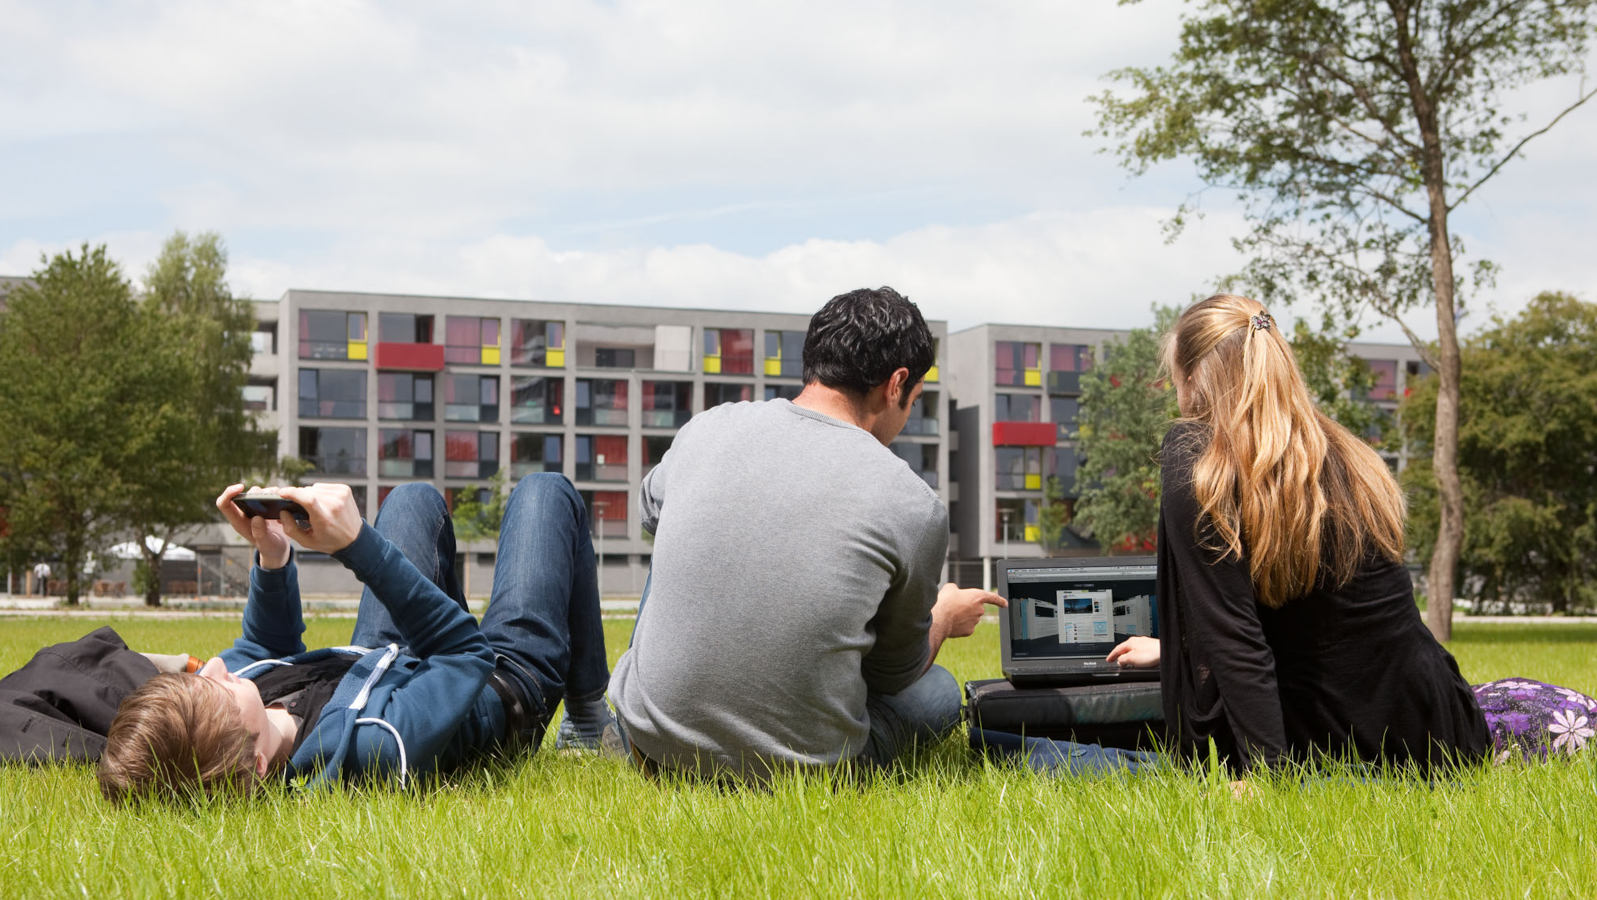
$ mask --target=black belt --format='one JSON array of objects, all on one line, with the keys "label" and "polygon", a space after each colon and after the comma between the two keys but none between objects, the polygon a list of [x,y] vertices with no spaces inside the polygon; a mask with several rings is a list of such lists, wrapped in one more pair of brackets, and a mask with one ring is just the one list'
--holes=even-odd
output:
[{"label": "black belt", "polygon": [[488,682],[500,699],[504,712],[505,719],[502,743],[509,749],[519,749],[523,744],[540,742],[543,723],[527,701],[523,688],[514,681],[510,675],[497,665],[489,674]]}]

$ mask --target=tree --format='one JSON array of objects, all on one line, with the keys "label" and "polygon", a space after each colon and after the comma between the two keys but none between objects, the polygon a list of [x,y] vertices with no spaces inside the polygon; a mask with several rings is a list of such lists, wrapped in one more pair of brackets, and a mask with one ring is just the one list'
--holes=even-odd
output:
[{"label": "tree", "polygon": [[[1526,603],[1564,613],[1597,609],[1597,382],[1597,306],[1558,293],[1543,293],[1513,320],[1495,319],[1494,326],[1467,342],[1462,352],[1462,415],[1459,450],[1463,492],[1472,512],[1465,533],[1462,577],[1477,592],[1476,609]],[[1437,492],[1424,460],[1412,464],[1403,475],[1411,497],[1411,540],[1423,551],[1439,514]],[[1403,404],[1401,417],[1410,440],[1424,447],[1433,438],[1431,411],[1437,401],[1437,379],[1430,378],[1416,386]]]},{"label": "tree", "polygon": [[1172,327],[1181,310],[1171,307],[1155,307],[1155,326],[1130,331],[1125,338],[1105,346],[1103,357],[1081,376],[1081,399],[1076,438],[1083,461],[1078,471],[1078,483],[1082,485],[1074,522],[1111,553],[1145,551],[1154,547],[1159,505],[1160,471],[1158,453],[1165,433],[1176,413],[1175,394],[1160,367],[1159,348],[1162,335]]},{"label": "tree", "polygon": [[7,554],[51,552],[59,556],[58,574],[66,581],[66,603],[75,605],[82,592],[84,567],[91,555],[125,526],[122,515],[132,498],[128,475],[159,451],[159,438],[173,418],[157,397],[169,384],[163,357],[146,351],[156,338],[134,298],[132,288],[103,247],[82,246],[80,253],[64,252],[48,260],[29,282],[11,291],[0,330],[0,440],[0,505],[8,510]]},{"label": "tree", "polygon": [[1046,555],[1055,555],[1070,542],[1066,531],[1074,520],[1074,503],[1065,493],[1061,480],[1057,475],[1049,475],[1044,482],[1044,498],[1038,514],[1038,534],[1036,542]]},{"label": "tree", "polygon": [[138,541],[147,569],[156,575],[145,580],[146,605],[160,606],[160,562],[178,529],[215,519],[213,501],[222,486],[271,467],[275,434],[258,428],[242,397],[252,358],[253,316],[247,300],[233,297],[226,283],[227,254],[218,234],[205,232],[192,238],[180,231],[170,237],[146,274],[143,310],[157,341],[147,352],[169,355],[176,364],[169,369],[164,399],[181,425],[160,435],[164,450],[125,475],[137,500],[124,511],[128,523],[141,538],[147,535],[158,537],[158,542]]},{"label": "tree", "polygon": [[[507,470],[500,468],[489,480],[487,484],[466,489],[459,494],[452,511],[453,527],[457,540],[463,543],[486,539],[497,539],[512,487]],[[462,590],[469,597],[472,554],[469,548],[464,548],[465,574]]]},{"label": "tree", "polygon": [[[1235,243],[1252,260],[1242,278],[1256,298],[1271,305],[1314,296],[1352,322],[1366,308],[1397,322],[1440,378],[1432,456],[1440,511],[1427,584],[1429,625],[1441,640],[1451,636],[1451,600],[1464,528],[1464,500],[1457,466],[1460,364],[1456,322],[1469,287],[1491,282],[1492,266],[1478,263],[1472,280],[1455,275],[1455,260],[1463,251],[1449,217],[1536,138],[1597,93],[1580,80],[1569,105],[1534,127],[1501,111],[1505,95],[1537,80],[1582,73],[1597,0],[1198,0],[1197,11],[1184,16],[1179,47],[1169,67],[1121,69],[1111,76],[1132,88],[1129,97],[1101,94],[1098,133],[1113,140],[1122,164],[1138,175],[1161,161],[1190,158],[1205,186],[1236,189],[1253,229]],[[1427,302],[1434,306],[1439,340],[1432,346],[1413,332],[1404,316]],[[1196,202],[1190,197],[1172,223],[1177,231]]]}]

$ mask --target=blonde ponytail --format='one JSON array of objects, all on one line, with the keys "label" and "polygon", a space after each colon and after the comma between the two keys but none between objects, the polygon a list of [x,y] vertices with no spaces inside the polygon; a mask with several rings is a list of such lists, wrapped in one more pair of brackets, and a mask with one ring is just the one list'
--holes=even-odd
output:
[{"label": "blonde ponytail", "polygon": [[1193,469],[1193,493],[1213,528],[1216,551],[1227,557],[1247,560],[1258,600],[1274,608],[1308,592],[1322,576],[1339,585],[1351,579],[1365,554],[1372,550],[1395,561],[1403,555],[1403,497],[1388,468],[1373,450],[1314,406],[1286,340],[1257,301],[1222,293],[1189,307],[1165,341],[1164,363],[1178,384],[1184,418],[1207,426],[1208,440]]}]

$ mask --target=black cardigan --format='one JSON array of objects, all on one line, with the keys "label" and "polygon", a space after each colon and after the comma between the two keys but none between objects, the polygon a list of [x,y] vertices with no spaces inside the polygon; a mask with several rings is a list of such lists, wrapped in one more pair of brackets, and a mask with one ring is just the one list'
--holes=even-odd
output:
[{"label": "black cardigan", "polygon": [[1192,488],[1192,467],[1207,441],[1205,428],[1179,423],[1166,437],[1162,451],[1163,481],[1158,539],[1158,599],[1161,639],[1161,676],[1166,720],[1180,748],[1190,755],[1205,756],[1210,737],[1235,773],[1323,754],[1386,763],[1413,763],[1421,767],[1479,760],[1486,755],[1490,739],[1483,716],[1455,661],[1425,628],[1415,604],[1410,576],[1402,565],[1371,554],[1348,583],[1337,587],[1321,579],[1310,593],[1273,610],[1256,601],[1247,560],[1226,559],[1201,544],[1212,543],[1212,524],[1202,516]]}]

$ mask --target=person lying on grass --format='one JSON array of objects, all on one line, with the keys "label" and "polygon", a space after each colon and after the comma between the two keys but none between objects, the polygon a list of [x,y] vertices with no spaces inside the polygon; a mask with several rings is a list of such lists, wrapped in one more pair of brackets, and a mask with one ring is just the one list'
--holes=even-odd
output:
[{"label": "person lying on grass", "polygon": [[[246,517],[232,501],[244,486],[230,485],[216,500],[223,517],[258,551],[240,638],[193,674],[159,674],[125,700],[112,724],[97,773],[103,794],[115,803],[137,797],[247,792],[263,779],[279,776],[313,785],[339,779],[396,779],[453,769],[493,751],[533,753],[562,697],[568,709],[556,745],[596,749],[610,715],[603,698],[609,680],[585,506],[569,482],[559,475],[535,474],[520,481],[511,494],[501,527],[492,596],[481,624],[470,615],[454,575],[454,534],[442,497],[428,484],[403,484],[387,496],[375,526],[365,524],[348,486],[331,483],[277,491],[303,507],[307,523]],[[291,540],[305,549],[332,554],[365,584],[350,646],[307,651]]]},{"label": "person lying on grass", "polygon": [[1423,770],[1481,760],[1576,751],[1592,736],[1597,702],[1578,692],[1526,679],[1500,680],[1472,688],[1420,619],[1403,557],[1404,505],[1401,490],[1384,462],[1365,442],[1315,409],[1285,339],[1264,307],[1247,298],[1219,294],[1188,308],[1165,343],[1164,364],[1175,385],[1181,417],[1164,442],[1159,542],[1159,616],[1165,640],[1136,636],[1114,648],[1107,659],[1128,666],[1160,666],[1166,719],[1182,749],[1201,754],[1211,738],[1238,775],[1285,761],[1347,756],[1367,763],[1410,765]]}]

